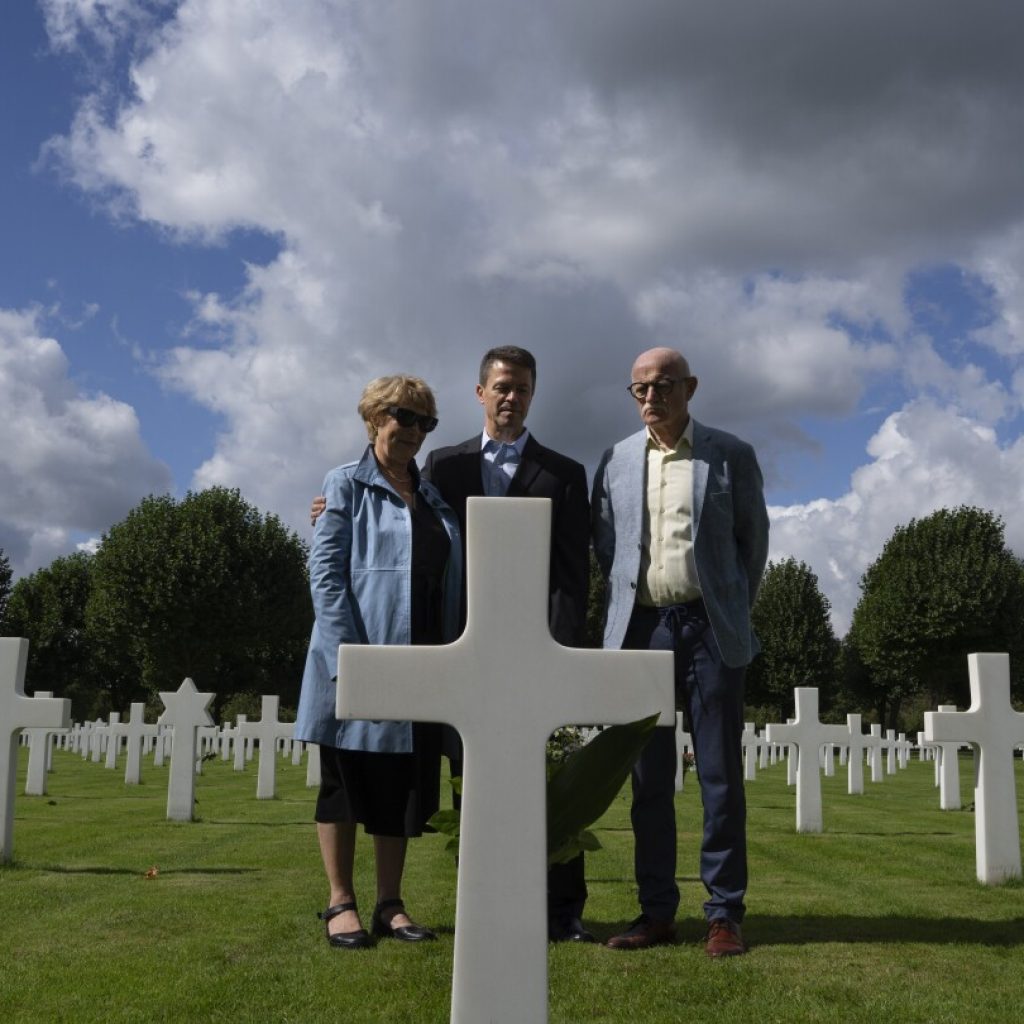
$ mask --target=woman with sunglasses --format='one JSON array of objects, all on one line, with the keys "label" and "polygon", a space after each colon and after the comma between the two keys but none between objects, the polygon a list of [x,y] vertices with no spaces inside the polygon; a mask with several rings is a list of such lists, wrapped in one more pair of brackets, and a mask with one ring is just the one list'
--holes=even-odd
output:
[{"label": "woman with sunglasses", "polygon": [[[412,722],[342,721],[335,718],[338,644],[441,644],[454,639],[458,632],[461,577],[461,545],[455,516],[432,485],[421,479],[414,460],[427,434],[437,426],[435,398],[426,383],[413,376],[387,376],[369,382],[357,406],[371,441],[360,460],[331,470],[324,481],[325,510],[316,523],[309,564],[311,589],[316,616],[301,688],[295,737],[319,745],[322,778],[315,814],[320,848],[330,890],[327,909],[320,913],[330,945],[340,948],[366,948],[375,936],[413,942],[436,938],[434,933],[407,917],[400,892],[408,837],[421,835],[424,824],[439,807],[440,726]],[[373,839],[376,873],[376,903],[368,933],[358,914],[353,877],[357,822]]]}]

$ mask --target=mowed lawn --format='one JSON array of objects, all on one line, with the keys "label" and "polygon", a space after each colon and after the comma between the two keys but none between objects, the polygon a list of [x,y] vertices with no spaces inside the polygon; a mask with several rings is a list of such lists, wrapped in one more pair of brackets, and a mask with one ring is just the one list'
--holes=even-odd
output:
[{"label": "mowed lawn", "polygon": [[[446,1021],[449,1014],[456,868],[439,835],[411,843],[405,893],[411,914],[441,932],[438,943],[410,946],[388,940],[363,953],[330,949],[315,915],[327,898],[311,818],[314,792],[305,787],[305,771],[279,759],[277,799],[257,802],[255,765],[237,774],[228,762],[209,762],[197,783],[199,821],[188,824],[165,821],[167,771],[145,763],[141,787],[123,785],[123,763],[114,771],[58,750],[45,797],[23,797],[27,751],[21,750],[15,825],[15,864],[0,868],[0,1021],[353,1021]],[[549,948],[551,1021],[869,1021],[932,1022],[1009,1021],[1024,1016],[1024,885],[985,887],[975,881],[973,812],[939,812],[932,765],[914,762],[857,798],[846,795],[845,768],[823,781],[824,834],[796,836],[793,789],[787,787],[783,763],[761,772],[747,787],[750,818],[749,956],[719,963],[706,960],[701,942],[703,891],[697,876],[700,804],[693,774],[679,798],[681,912],[678,944],[631,955],[595,946]],[[598,825],[604,849],[588,857],[588,923],[602,939],[622,928],[636,913],[626,789]],[[374,902],[371,845],[361,836],[358,858],[360,898],[367,922]],[[961,760],[965,807],[971,801],[971,757]],[[516,821],[507,821],[509,857],[516,855]],[[500,920],[485,941],[502,943]],[[1018,794],[1024,794],[1024,768],[1017,762]]]}]

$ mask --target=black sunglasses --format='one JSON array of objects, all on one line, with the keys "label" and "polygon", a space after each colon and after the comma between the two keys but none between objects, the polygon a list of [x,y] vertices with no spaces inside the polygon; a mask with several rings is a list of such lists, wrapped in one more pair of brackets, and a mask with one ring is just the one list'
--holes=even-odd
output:
[{"label": "black sunglasses", "polygon": [[425,433],[430,433],[435,429],[439,422],[437,418],[432,416],[421,414],[407,408],[395,406],[388,406],[385,411],[403,427],[407,428],[416,425]]}]

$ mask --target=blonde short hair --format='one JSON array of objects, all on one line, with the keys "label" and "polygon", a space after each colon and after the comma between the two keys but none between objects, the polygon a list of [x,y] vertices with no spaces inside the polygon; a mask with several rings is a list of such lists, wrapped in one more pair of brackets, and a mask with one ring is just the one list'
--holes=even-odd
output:
[{"label": "blonde short hair", "polygon": [[408,375],[391,375],[376,378],[367,384],[358,403],[357,410],[364,421],[370,442],[375,441],[378,431],[377,421],[387,408],[393,405],[411,408],[431,416],[437,416],[436,400],[430,387],[420,378]]}]

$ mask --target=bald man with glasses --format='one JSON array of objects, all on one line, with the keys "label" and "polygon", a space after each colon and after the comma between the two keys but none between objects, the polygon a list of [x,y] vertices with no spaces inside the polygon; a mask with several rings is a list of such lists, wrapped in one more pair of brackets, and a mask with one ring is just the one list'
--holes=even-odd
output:
[{"label": "bald man with glasses", "polygon": [[[706,953],[715,959],[746,952],[741,929],[747,883],[746,820],[741,741],[746,667],[759,649],[749,617],[767,561],[768,525],[761,473],[752,446],[734,436],[699,423],[688,414],[698,382],[681,352],[657,347],[636,358],[628,388],[644,427],[605,452],[595,476],[591,507],[595,555],[608,584],[604,644],[606,648],[671,650],[674,654],[677,706],[683,709],[693,738],[704,812],[700,873],[708,895]],[[673,941],[680,892],[676,883],[675,740],[672,728],[658,727],[634,767],[631,817],[635,840],[635,869],[641,913],[627,930],[609,940],[611,949],[635,950]]]}]

